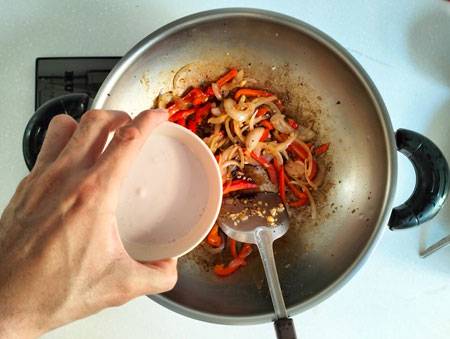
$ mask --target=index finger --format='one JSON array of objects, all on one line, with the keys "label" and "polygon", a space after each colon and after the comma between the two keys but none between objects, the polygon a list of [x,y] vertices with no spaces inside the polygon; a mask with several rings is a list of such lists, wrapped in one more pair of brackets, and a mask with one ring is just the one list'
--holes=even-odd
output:
[{"label": "index finger", "polygon": [[142,111],[136,118],[116,131],[112,139],[96,164],[95,169],[101,176],[118,187],[123,178],[127,175],[133,161],[141,148],[154,128],[168,119],[168,114],[167,110],[161,109]]}]

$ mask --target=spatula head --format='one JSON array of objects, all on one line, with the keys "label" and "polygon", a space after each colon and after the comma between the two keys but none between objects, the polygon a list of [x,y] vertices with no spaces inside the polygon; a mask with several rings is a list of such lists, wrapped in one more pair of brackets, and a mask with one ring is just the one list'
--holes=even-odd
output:
[{"label": "spatula head", "polygon": [[287,211],[278,194],[270,192],[257,192],[259,193],[245,194],[234,197],[224,198],[218,220],[218,223],[222,230],[231,238],[241,242],[250,243],[256,243],[254,232],[257,227],[265,227],[271,230],[273,240],[277,239],[282,236],[287,232],[289,225],[289,219]]}]

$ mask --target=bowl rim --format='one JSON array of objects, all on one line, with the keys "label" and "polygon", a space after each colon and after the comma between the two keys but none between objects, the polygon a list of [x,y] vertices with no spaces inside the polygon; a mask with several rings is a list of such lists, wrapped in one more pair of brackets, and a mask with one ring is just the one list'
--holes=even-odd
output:
[{"label": "bowl rim", "polygon": [[[294,315],[304,311],[322,302],[339,290],[355,275],[366,261],[380,240],[391,208],[395,191],[397,176],[397,157],[394,134],[388,112],[380,94],[370,77],[359,63],[347,50],[331,37],[314,27],[296,18],[283,14],[271,11],[251,8],[221,8],[197,13],[183,17],[163,26],[150,34],[138,43],[119,61],[103,83],[93,102],[93,108],[101,108],[106,100],[110,90],[131,65],[148,49],[168,36],[197,24],[217,19],[221,20],[228,18],[242,17],[265,20],[294,29],[308,36],[325,47],[337,57],[346,64],[364,87],[380,119],[387,151],[386,159],[387,177],[382,205],[382,211],[378,217],[375,228],[364,248],[351,265],[330,285],[318,293],[303,301],[288,308],[288,314]],[[147,296],[152,300],[169,309],[178,313],[195,319],[213,323],[232,325],[258,324],[272,321],[275,317],[273,312],[267,312],[244,316],[230,316],[198,311],[173,301],[163,294]]]}]

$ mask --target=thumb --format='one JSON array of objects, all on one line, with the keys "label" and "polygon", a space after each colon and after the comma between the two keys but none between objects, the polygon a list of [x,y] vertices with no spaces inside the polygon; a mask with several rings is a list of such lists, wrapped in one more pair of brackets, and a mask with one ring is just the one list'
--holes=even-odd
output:
[{"label": "thumb", "polygon": [[136,296],[162,293],[171,290],[175,285],[177,281],[177,259],[171,258],[172,259],[161,260],[156,262],[146,263],[135,262],[135,267],[134,274],[129,278],[132,280],[131,285]]}]

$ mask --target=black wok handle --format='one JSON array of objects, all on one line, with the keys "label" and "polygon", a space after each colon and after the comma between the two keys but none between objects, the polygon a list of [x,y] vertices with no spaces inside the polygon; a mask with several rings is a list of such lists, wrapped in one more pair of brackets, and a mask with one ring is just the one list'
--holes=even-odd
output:
[{"label": "black wok handle", "polygon": [[275,332],[276,330],[277,339],[297,339],[296,333],[293,320],[290,318],[282,318],[284,319],[279,319],[274,322]]},{"label": "black wok handle", "polygon": [[22,143],[23,153],[26,164],[29,170],[33,168],[44,139],[49,123],[54,116],[60,114],[68,114],[78,121],[81,117],[89,108],[92,102],[92,101],[88,94],[82,93],[73,93],[54,98],[48,101],[38,108],[29,121],[25,130]]},{"label": "black wok handle", "polygon": [[402,153],[407,156],[412,163],[416,173],[416,184],[413,192],[406,202],[399,206],[395,207],[392,211],[388,224],[391,230],[403,229],[419,225],[432,218],[439,212],[447,197],[449,189],[449,169],[448,164],[444,156],[437,146],[430,140],[421,134],[405,129],[400,129],[396,131],[396,139],[397,149]]}]

